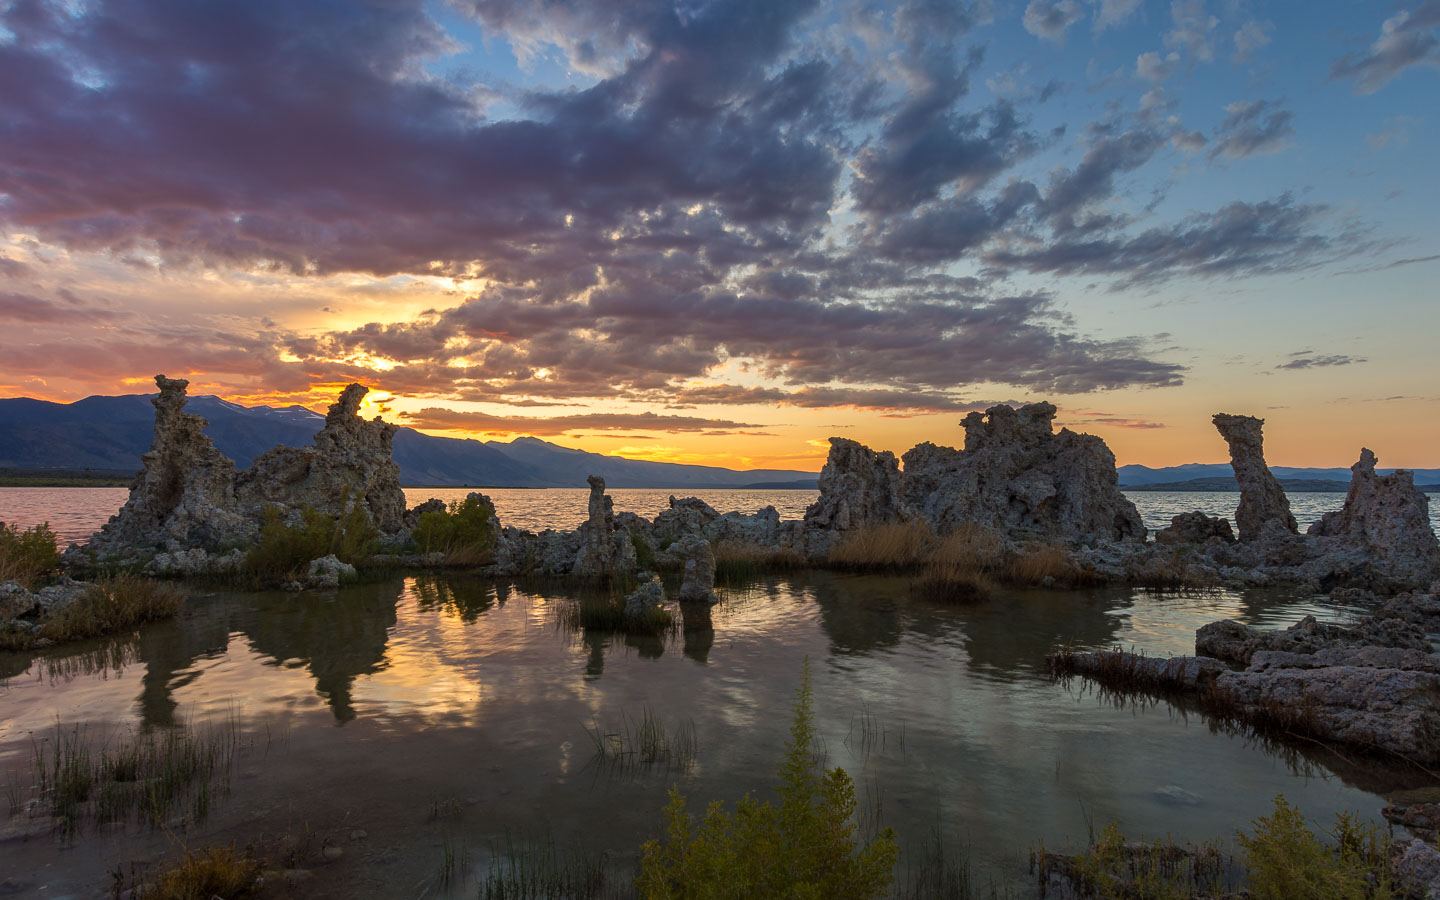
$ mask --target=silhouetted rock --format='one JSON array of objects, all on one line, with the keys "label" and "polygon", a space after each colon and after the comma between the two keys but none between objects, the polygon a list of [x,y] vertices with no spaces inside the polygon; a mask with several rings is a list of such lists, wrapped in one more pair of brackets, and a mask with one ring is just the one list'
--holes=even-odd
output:
[{"label": "silhouetted rock", "polygon": [[890,451],[876,452],[852,440],[830,437],[830,452],[818,480],[820,495],[804,514],[805,527],[836,532],[843,532],[866,527],[913,520],[916,513],[904,502],[899,462]]},{"label": "silhouetted rock", "polygon": [[628,532],[615,528],[612,498],[605,494],[605,482],[602,477],[591,475],[586,479],[590,486],[587,521],[578,529],[579,549],[575,555],[571,573],[584,578],[607,578],[634,571],[636,567],[636,552]]}]

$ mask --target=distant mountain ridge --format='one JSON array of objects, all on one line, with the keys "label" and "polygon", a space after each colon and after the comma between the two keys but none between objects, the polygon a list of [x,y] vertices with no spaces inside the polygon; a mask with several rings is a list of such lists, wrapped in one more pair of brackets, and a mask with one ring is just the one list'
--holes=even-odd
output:
[{"label": "distant mountain ridge", "polygon": [[[1200,479],[1219,479],[1227,481],[1232,487],[1179,488],[1175,489],[1235,490],[1233,468],[1228,463],[1203,464],[1195,463],[1169,467],[1155,468],[1134,464],[1117,467],[1121,488],[1133,488],[1162,483],[1180,483]],[[1348,487],[1352,473],[1348,467],[1312,468],[1270,466],[1270,471],[1284,484],[1288,481],[1326,481],[1342,483],[1341,491]],[[1416,484],[1440,482],[1440,469],[1409,469],[1414,473]],[[1377,473],[1387,474],[1397,470],[1393,468],[1376,468]]]},{"label": "distant mountain ridge", "polygon": [[[743,470],[627,459],[567,448],[529,437],[506,442],[435,437],[404,427],[394,436],[393,453],[404,484],[434,486],[541,487],[585,487],[586,475],[601,475],[612,488],[669,488],[678,490],[815,485],[818,474],[795,470]],[[148,395],[96,396],[65,404],[26,398],[0,399],[0,469],[81,469],[137,471],[153,436],[154,409]],[[243,469],[250,466],[256,456],[277,445],[309,446],[325,417],[302,407],[246,407],[207,395],[190,397],[186,409],[210,421],[206,431],[217,447]]]}]

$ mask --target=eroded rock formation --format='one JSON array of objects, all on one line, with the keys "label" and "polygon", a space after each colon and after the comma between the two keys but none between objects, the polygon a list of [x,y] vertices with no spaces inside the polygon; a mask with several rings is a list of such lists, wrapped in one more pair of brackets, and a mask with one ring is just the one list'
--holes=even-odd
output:
[{"label": "eroded rock formation", "polygon": [[1267,528],[1279,528],[1291,534],[1298,534],[1298,527],[1283,489],[1266,464],[1263,453],[1262,418],[1218,413],[1211,419],[1229,447],[1232,465],[1241,494],[1236,516],[1236,525],[1242,542],[1260,538]]},{"label": "eroded rock formation", "polygon": [[1169,527],[1156,532],[1155,541],[1162,544],[1204,543],[1214,537],[1225,543],[1234,542],[1235,537],[1228,519],[1220,517],[1211,517],[1200,511],[1194,511],[1173,516]]},{"label": "eroded rock formation", "polygon": [[681,602],[714,604],[718,601],[714,593],[716,566],[715,557],[708,540],[691,536],[679,541],[677,549],[685,558],[683,570],[683,579],[678,598]]},{"label": "eroded rock formation", "polygon": [[587,521],[578,529],[579,545],[571,571],[575,575],[586,578],[607,578],[634,571],[636,567],[636,551],[627,531],[616,529],[613,501],[605,492],[605,480],[601,477],[592,475],[587,478],[590,489]]},{"label": "eroded rock formation", "polygon": [[818,480],[820,496],[804,513],[805,527],[840,532],[872,526],[912,520],[916,515],[903,498],[899,462],[890,451],[874,451],[852,440],[841,438],[830,438],[830,452]]},{"label": "eroded rock formation", "polygon": [[1412,473],[1402,469],[1386,476],[1375,474],[1376,456],[1368,449],[1362,449],[1360,458],[1352,467],[1352,480],[1342,509],[1326,514],[1307,530],[1309,537],[1330,539],[1334,550],[1347,549],[1361,554],[1379,582],[1400,581],[1408,584],[1423,583],[1440,576],[1440,544],[1430,526],[1427,496],[1415,487]]},{"label": "eroded rock formation", "polygon": [[396,465],[391,458],[391,439],[397,428],[378,419],[367,423],[358,416],[358,406],[368,389],[356,383],[347,387],[330,410],[312,448],[276,447],[257,458],[252,468],[236,473],[233,461],[221,454],[204,432],[207,420],[184,411],[188,380],[155,376],[161,393],[152,401],[156,408],[154,440],[124,506],[86,545],[66,551],[66,564],[82,569],[95,563],[146,563],[153,574],[185,575],[232,570],[238,565],[237,549],[255,542],[265,507],[279,507],[284,516],[307,506],[336,517],[359,508],[383,534],[395,535],[405,528],[405,501]]}]

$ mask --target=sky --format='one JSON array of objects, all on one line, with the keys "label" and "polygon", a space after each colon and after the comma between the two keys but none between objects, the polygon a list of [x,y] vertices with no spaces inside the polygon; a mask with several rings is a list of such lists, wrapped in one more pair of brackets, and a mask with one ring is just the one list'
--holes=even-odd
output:
[{"label": "sky", "polygon": [[1348,466],[1366,445],[1388,466],[1440,467],[1440,231],[1435,167],[1440,88],[1440,1],[1263,3],[1240,0],[817,1],[813,0],[435,0],[195,2],[191,0],[0,0],[0,395],[70,401],[92,394],[149,393],[159,372],[239,403],[323,407],[352,380],[373,388],[365,410],[433,434],[490,439],[529,435],[599,453],[742,468],[819,469],[833,435],[898,453],[924,440],[958,447],[965,413],[1000,403],[1055,402],[1060,425],[1103,436],[1121,462],[1160,466],[1227,458],[1209,417],[1219,411],[1263,416],[1271,464]]}]

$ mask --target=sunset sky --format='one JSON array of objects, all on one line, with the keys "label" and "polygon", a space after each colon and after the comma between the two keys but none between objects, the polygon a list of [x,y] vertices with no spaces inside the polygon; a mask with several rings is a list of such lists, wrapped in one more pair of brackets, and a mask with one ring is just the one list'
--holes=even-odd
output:
[{"label": "sunset sky", "polygon": [[1105,437],[1121,462],[1159,466],[1226,458],[1208,417],[1217,411],[1263,415],[1272,464],[1349,466],[1364,443],[1388,466],[1440,467],[1440,140],[1440,1],[1263,3],[1234,0],[1071,0],[992,3],[600,0],[593,2],[0,0],[0,394],[70,401],[90,394],[149,393],[160,371],[237,402],[327,404],[339,384],[363,381],[388,420],[449,436],[533,436],[606,454],[737,467],[819,468],[831,434],[899,452],[924,439],[957,446],[966,410],[1046,398],[1061,407],[1060,423]]}]

